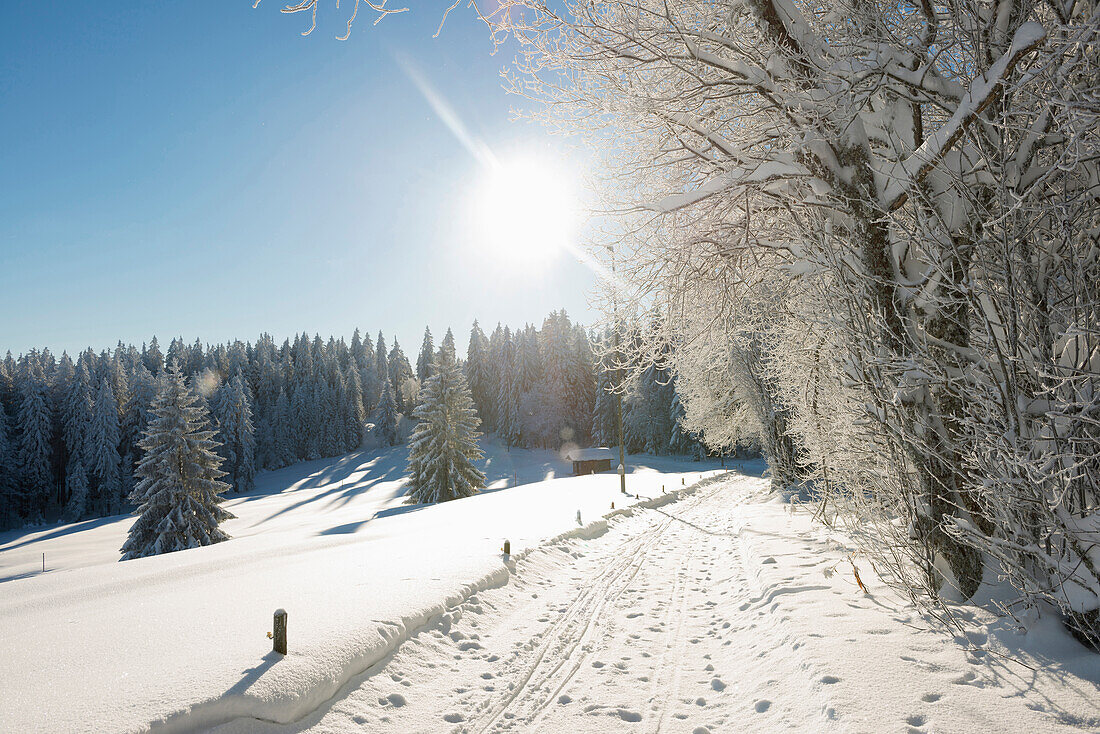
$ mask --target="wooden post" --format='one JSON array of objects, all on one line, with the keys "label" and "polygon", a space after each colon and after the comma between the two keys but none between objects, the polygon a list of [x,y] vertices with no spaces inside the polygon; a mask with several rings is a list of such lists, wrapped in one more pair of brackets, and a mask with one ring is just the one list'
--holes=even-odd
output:
[{"label": "wooden post", "polygon": [[578,509],[576,516],[576,520],[579,526],[584,524],[582,522],[581,511]]},{"label": "wooden post", "polygon": [[45,554],[43,551],[42,556],[42,572],[44,573],[46,569],[45,558]]},{"label": "wooden post", "polygon": [[287,612],[281,608],[276,610],[274,614],[273,633],[273,651],[283,655],[287,655]]},{"label": "wooden post", "polygon": [[682,486],[687,484],[686,483],[685,478],[682,477],[681,482],[682,482]]},{"label": "wooden post", "polygon": [[510,555],[510,542],[509,540],[505,540],[503,544],[503,553],[506,555]]},{"label": "wooden post", "polygon": [[611,502],[611,509],[613,510],[615,509],[615,505],[614,502]]}]

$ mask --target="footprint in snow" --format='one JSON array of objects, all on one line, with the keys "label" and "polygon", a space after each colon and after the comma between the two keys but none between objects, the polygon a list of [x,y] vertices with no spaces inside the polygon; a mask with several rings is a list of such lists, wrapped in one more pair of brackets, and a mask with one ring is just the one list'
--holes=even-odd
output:
[{"label": "footprint in snow", "polygon": [[926,719],[923,715],[917,714],[906,717],[905,722],[913,727],[922,727],[926,723]]},{"label": "footprint in snow", "polygon": [[712,679],[710,684],[713,690],[720,692],[724,690],[727,687],[725,683],[716,677]]},{"label": "footprint in snow", "polygon": [[927,693],[922,696],[921,701],[928,703],[932,703],[936,702],[942,698],[942,694],[936,693]]},{"label": "footprint in snow", "polygon": [[459,713],[448,713],[443,716],[444,720],[449,723],[461,723],[464,719],[463,715]]},{"label": "footprint in snow", "polygon": [[757,713],[763,713],[769,710],[771,705],[771,701],[763,699],[758,701],[754,704],[754,708]]},{"label": "footprint in snow", "polygon": [[821,678],[820,682],[824,684],[834,684],[840,681],[838,677],[830,675],[826,675]]},{"label": "footprint in snow", "polygon": [[558,697],[557,702],[563,705],[571,703],[572,701],[571,697],[565,694],[563,694]]},{"label": "footprint in snow", "polygon": [[981,683],[974,683],[977,676],[974,672],[967,672],[951,682],[957,685],[975,685],[981,687]]},{"label": "footprint in snow", "polygon": [[699,726],[693,730],[692,734],[711,734],[711,730],[704,726]]},{"label": "footprint in snow", "polygon": [[389,705],[398,708],[406,705],[407,701],[401,694],[393,693],[378,701],[383,705]]}]

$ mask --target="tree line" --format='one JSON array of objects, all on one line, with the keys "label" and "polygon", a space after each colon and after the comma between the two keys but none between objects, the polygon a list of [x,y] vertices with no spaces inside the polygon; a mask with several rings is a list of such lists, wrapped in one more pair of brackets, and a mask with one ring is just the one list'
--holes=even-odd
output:
[{"label": "tree line", "polygon": [[[409,430],[408,423],[443,352],[450,354],[467,382],[480,425],[511,447],[557,449],[569,444],[617,443],[607,415],[612,403],[609,374],[621,368],[608,366],[594,357],[593,336],[561,310],[546,317],[540,329],[530,325],[515,330],[499,325],[487,336],[475,321],[464,360],[459,358],[449,329],[437,349],[427,328],[414,367],[395,338],[390,346],[381,331],[374,339],[357,330],[349,340],[300,334],[279,344],[267,333],[253,341],[206,345],[174,338],[163,352],[157,337],[139,347],[120,343],[112,350],[55,356],[46,348],[0,361],[0,526],[9,527],[58,519],[71,522],[128,511],[159,382],[173,364],[207,418],[226,483],[235,493],[252,490],[257,470],[282,468],[297,462],[337,456],[363,447],[396,445]],[[654,369],[648,379],[634,379],[623,397],[628,450],[660,453],[691,451],[690,443],[652,434],[656,424],[661,434],[680,424],[672,405],[676,398],[666,371]]]}]

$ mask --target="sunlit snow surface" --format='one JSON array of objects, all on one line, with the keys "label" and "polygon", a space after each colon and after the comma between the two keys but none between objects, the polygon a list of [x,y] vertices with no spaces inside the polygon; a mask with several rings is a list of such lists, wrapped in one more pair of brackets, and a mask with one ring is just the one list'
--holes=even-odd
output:
[{"label": "sunlit snow surface", "polygon": [[[1083,649],[1048,614],[1024,633],[978,606],[955,606],[957,626],[945,631],[886,588],[866,561],[853,557],[867,592],[858,588],[849,558],[854,546],[770,489],[757,462],[742,466],[744,473],[718,475],[713,464],[636,456],[628,488],[645,499],[623,498],[615,474],[562,479],[569,466],[549,452],[511,452],[490,445],[488,474],[499,489],[515,471],[525,484],[430,508],[402,505],[403,450],[365,453],[262,475],[257,493],[231,500],[233,541],[218,546],[124,563],[114,562],[128,521],[119,519],[2,538],[0,568],[11,580],[0,584],[0,731],[192,731],[213,727],[221,734],[261,732],[692,732],[1048,732],[1100,730],[1100,656]],[[273,655],[266,633],[279,606],[289,611],[289,656]],[[41,548],[65,570],[34,571],[32,561]],[[504,538],[511,540],[511,558],[499,552]],[[982,595],[1007,593],[994,582]]]},{"label": "sunlit snow surface", "polygon": [[[506,537],[514,554],[577,526],[577,511],[586,525],[625,501],[614,473],[566,478],[570,465],[551,451],[511,450],[488,443],[486,471],[491,487],[478,497],[437,506],[403,505],[406,450],[399,448],[301,464],[257,476],[257,491],[225,502],[237,519],[224,524],[234,540],[216,546],[120,563],[118,553],[133,518],[117,517],[0,536],[0,655],[6,670],[0,681],[0,731],[117,731],[141,729],[157,719],[186,730],[248,714],[279,720],[293,720],[332,695],[346,679],[386,653],[404,633],[469,593],[469,585],[503,582],[500,546]],[[632,457],[631,491],[647,497],[694,480],[718,464],[657,457]],[[289,656],[276,665],[266,633],[279,606],[289,611]],[[41,554],[45,552],[47,572],[41,573]]]}]

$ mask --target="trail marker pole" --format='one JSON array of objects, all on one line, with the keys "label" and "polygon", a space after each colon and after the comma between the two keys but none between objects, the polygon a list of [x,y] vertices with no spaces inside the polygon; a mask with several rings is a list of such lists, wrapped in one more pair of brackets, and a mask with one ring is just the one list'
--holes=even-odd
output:
[{"label": "trail marker pole", "polygon": [[287,612],[281,608],[276,610],[274,614],[273,631],[273,651],[283,655],[287,655]]},{"label": "trail marker pole", "polygon": [[506,555],[510,555],[510,541],[506,539],[503,544],[503,553]]},{"label": "trail marker pole", "polygon": [[46,553],[42,553],[42,570],[43,574],[46,571],[45,554]]}]

